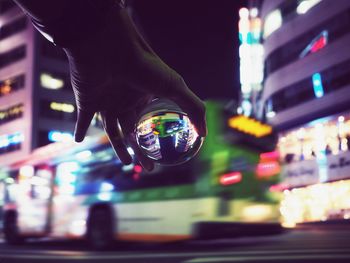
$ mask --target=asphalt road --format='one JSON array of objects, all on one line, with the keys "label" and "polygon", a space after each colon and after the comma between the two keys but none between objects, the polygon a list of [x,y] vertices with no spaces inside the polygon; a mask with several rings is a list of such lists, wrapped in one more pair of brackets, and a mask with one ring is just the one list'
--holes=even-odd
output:
[{"label": "asphalt road", "polygon": [[90,251],[84,244],[79,242],[46,240],[32,241],[20,246],[10,246],[0,242],[0,263],[20,262],[33,263],[39,262],[64,263],[72,262],[76,263],[85,262],[95,262],[99,263],[110,262],[136,263],[147,262],[172,262],[192,263],[241,262],[249,263],[256,262],[306,262],[310,263],[331,262],[350,262],[350,230],[342,227],[334,229],[322,228],[295,230],[279,235],[262,237],[249,237],[233,239],[226,239],[211,241],[201,241],[172,244],[116,243],[112,250],[101,252]]}]

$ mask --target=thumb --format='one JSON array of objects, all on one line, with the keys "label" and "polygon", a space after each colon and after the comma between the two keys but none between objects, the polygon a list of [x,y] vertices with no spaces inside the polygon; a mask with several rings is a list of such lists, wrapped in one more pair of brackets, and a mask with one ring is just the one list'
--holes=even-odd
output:
[{"label": "thumb", "polygon": [[78,108],[77,120],[75,128],[75,133],[74,131],[75,136],[75,140],[76,142],[80,142],[84,140],[85,136],[90,125],[92,119],[95,113],[90,111],[83,111],[79,109]]}]

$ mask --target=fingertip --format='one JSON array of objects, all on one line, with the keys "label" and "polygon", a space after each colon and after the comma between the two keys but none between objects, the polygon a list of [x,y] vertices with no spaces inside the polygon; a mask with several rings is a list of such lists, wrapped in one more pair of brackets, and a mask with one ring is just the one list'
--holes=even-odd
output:
[{"label": "fingertip", "polygon": [[[121,139],[115,140],[114,138],[114,140],[109,137],[110,139],[111,144],[115,153],[119,159],[124,165],[128,165],[132,163],[133,160],[131,156],[127,150],[126,146],[124,144]],[[107,135],[109,136],[108,133]]]},{"label": "fingertip", "polygon": [[75,133],[74,138],[75,138],[75,142],[79,143],[83,141],[84,139],[84,135],[79,134]]},{"label": "fingertip", "polygon": [[78,111],[78,116],[75,128],[74,137],[76,142],[82,142],[84,139],[90,124],[92,119],[94,115],[94,112],[86,112],[79,110]]}]

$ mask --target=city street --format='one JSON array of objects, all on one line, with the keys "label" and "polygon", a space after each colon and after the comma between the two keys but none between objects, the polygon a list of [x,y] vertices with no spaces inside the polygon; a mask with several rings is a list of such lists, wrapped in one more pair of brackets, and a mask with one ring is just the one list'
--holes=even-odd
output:
[{"label": "city street", "polygon": [[200,241],[175,244],[155,244],[125,243],[117,245],[111,250],[103,252],[92,252],[84,245],[78,242],[52,241],[33,241],[19,247],[14,247],[1,243],[0,250],[0,263],[19,262],[130,262],[181,262],[188,263],[211,262],[329,262],[350,262],[350,231],[342,226],[337,229],[324,227],[289,231],[281,235],[265,237],[251,237],[210,241]]}]

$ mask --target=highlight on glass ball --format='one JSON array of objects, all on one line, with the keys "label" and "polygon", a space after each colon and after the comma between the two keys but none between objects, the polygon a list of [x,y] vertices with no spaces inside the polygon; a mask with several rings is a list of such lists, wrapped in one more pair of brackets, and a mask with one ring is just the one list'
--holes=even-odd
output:
[{"label": "highlight on glass ball", "polygon": [[151,102],[143,112],[136,126],[136,130],[135,132],[138,145],[145,155],[156,163],[163,165],[177,165],[185,162],[191,159],[199,150],[203,141],[203,137],[199,136],[194,126],[185,112],[182,111],[174,102],[163,99],[158,99]]}]

